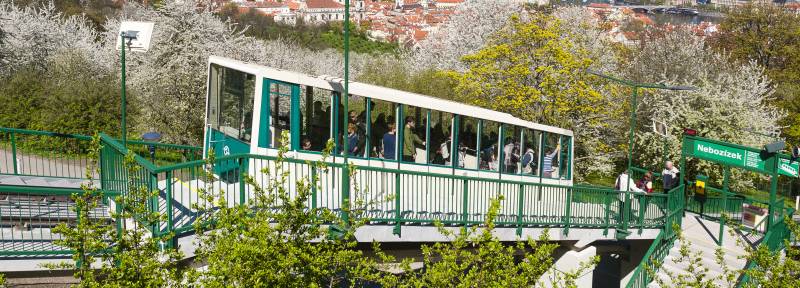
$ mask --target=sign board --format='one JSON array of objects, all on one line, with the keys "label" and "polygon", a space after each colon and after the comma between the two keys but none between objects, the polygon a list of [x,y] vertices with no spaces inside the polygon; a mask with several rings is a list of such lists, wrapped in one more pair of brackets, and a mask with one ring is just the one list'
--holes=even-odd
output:
[{"label": "sign board", "polygon": [[726,165],[744,168],[765,173],[769,173],[766,161],[761,159],[759,152],[749,150],[715,143],[696,138],[693,142],[692,156],[720,163]]},{"label": "sign board", "polygon": [[[146,52],[149,48],[153,32],[154,23],[150,22],[123,21],[120,25],[119,36],[116,43],[116,49],[120,51],[123,38],[123,34],[135,37],[135,39],[130,40],[130,51],[137,52]],[[125,40],[127,44],[128,39]]]},{"label": "sign board", "polygon": [[779,161],[778,169],[778,173],[781,175],[793,177],[798,178],[800,175],[800,162],[797,160],[793,161],[789,159],[785,159],[781,158]]}]

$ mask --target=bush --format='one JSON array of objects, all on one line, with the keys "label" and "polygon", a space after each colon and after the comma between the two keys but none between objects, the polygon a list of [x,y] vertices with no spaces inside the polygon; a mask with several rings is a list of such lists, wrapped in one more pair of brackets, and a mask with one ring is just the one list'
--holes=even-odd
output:
[{"label": "bush", "polygon": [[[0,127],[50,131],[59,133],[92,135],[100,132],[119,137],[119,124],[121,117],[119,84],[115,76],[95,67],[82,57],[72,53],[64,53],[49,61],[44,69],[31,66],[20,69],[0,81],[0,116]],[[56,141],[51,137],[18,135],[17,145],[22,148],[37,151],[46,151],[57,148],[62,152],[81,153],[86,149],[84,142],[66,138],[61,141]],[[134,118],[137,110],[129,105],[129,119]],[[133,121],[129,121],[128,127],[133,127]]]}]

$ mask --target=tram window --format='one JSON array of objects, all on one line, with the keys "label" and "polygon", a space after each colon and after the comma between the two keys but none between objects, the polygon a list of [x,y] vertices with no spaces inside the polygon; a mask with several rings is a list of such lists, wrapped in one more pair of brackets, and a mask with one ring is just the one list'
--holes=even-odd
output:
[{"label": "tram window", "polygon": [[559,172],[558,168],[561,161],[559,152],[561,148],[560,141],[560,135],[551,133],[543,132],[544,142],[544,147],[542,157],[542,176],[546,178],[559,178]]},{"label": "tram window", "polygon": [[451,165],[452,136],[451,130],[453,117],[451,113],[431,110],[429,122],[430,124],[428,137],[430,141],[429,163],[437,165]]},{"label": "tram window", "polygon": [[500,125],[496,122],[492,121],[484,120],[481,133],[481,138],[480,165],[480,169],[485,170],[498,171],[499,161],[498,149],[499,129]]},{"label": "tram window", "polygon": [[475,118],[464,116],[459,116],[458,144],[457,167],[459,168],[474,169],[478,169],[477,140],[477,132],[478,122]]},{"label": "tram window", "polygon": [[331,111],[332,91],[306,86],[304,86],[300,99],[301,127],[301,149],[308,151],[322,151],[325,147],[327,142],[330,138],[331,122]]},{"label": "tram window", "polygon": [[561,136],[561,146],[559,160],[560,158],[559,165],[559,172],[560,178],[565,179],[570,179],[571,175],[571,157],[572,159],[571,150],[571,137],[567,136]]},{"label": "tram window", "polygon": [[[348,106],[349,110],[347,114],[343,113],[344,108],[343,103],[340,106],[340,117],[338,122],[341,128],[338,131],[340,139],[340,146],[338,150],[340,153],[344,154],[344,141],[348,141],[348,156],[359,157],[365,157],[366,135],[366,102],[363,96],[350,95]],[[348,127],[344,127],[344,117],[348,117]]]},{"label": "tram window", "polygon": [[541,133],[540,131],[526,129],[524,132],[524,141],[522,146],[521,151],[524,151],[521,158],[521,165],[522,169],[520,173],[528,175],[539,175],[538,169],[539,165],[539,158],[538,156],[540,151],[539,147],[540,143]]},{"label": "tram window", "polygon": [[503,173],[515,174],[521,170],[520,162],[521,158],[521,145],[520,140],[522,128],[518,126],[509,125],[505,125],[503,131],[503,148],[501,149],[503,165],[501,167]]},{"label": "tram window", "polygon": [[403,138],[402,160],[405,162],[410,162],[423,164],[427,163],[426,148],[425,149],[427,117],[427,110],[419,107],[404,105]]},{"label": "tram window", "polygon": [[281,137],[283,131],[290,131],[290,123],[291,113],[290,109],[291,103],[291,86],[284,83],[273,82],[269,82],[270,120],[270,126],[271,136],[270,143],[274,143],[272,147],[279,147],[290,144],[288,143],[280,143]]},{"label": "tram window", "polygon": [[216,65],[211,66],[209,105],[208,118],[210,126],[228,136],[233,137],[247,143],[251,141],[255,79],[254,75]]},{"label": "tram window", "polygon": [[371,157],[378,158],[382,158],[388,160],[395,160],[397,154],[396,145],[398,142],[397,124],[396,111],[397,104],[381,100],[373,99],[371,107],[370,139],[371,147]]}]

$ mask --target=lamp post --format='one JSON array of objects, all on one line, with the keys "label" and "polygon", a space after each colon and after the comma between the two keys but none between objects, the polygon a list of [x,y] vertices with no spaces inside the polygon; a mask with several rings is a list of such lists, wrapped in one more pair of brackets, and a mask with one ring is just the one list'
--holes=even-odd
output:
[{"label": "lamp post", "polygon": [[116,48],[121,49],[121,134],[123,147],[127,147],[126,114],[126,62],[125,58],[127,50],[139,52],[146,52],[149,48],[151,36],[154,24],[151,22],[141,22],[123,21],[120,25],[120,45]]},{"label": "lamp post", "polygon": [[345,208],[342,212],[342,219],[345,225],[349,225],[350,191],[348,155],[349,153],[349,140],[347,134],[348,133],[347,128],[349,124],[349,57],[350,9],[350,0],[345,0],[344,3],[345,7],[343,44],[344,62],[344,78],[343,93],[344,103],[343,107],[344,123],[344,143],[343,147],[344,153],[344,169],[342,193],[342,204]]},{"label": "lamp post", "polygon": [[646,88],[679,91],[685,91],[696,90],[696,87],[686,86],[669,86],[662,83],[639,83],[622,79],[597,72],[587,69],[586,72],[600,77],[632,88],[631,110],[630,119],[629,141],[628,162],[627,172],[632,176],[632,155],[634,147],[634,128],[636,124],[636,112],[638,92],[639,88]]}]

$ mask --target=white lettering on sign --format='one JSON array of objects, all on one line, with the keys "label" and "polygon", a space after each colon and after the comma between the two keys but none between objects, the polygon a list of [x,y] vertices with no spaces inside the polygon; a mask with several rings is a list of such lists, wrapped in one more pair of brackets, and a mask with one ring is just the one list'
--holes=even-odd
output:
[{"label": "white lettering on sign", "polygon": [[223,148],[223,155],[230,155],[230,149],[228,145],[225,145]]},{"label": "white lettering on sign", "polygon": [[702,144],[698,144],[698,149],[699,151],[724,157],[733,159],[742,160],[742,155],[738,153],[734,153],[729,151],[717,149],[710,147],[705,146]]}]

